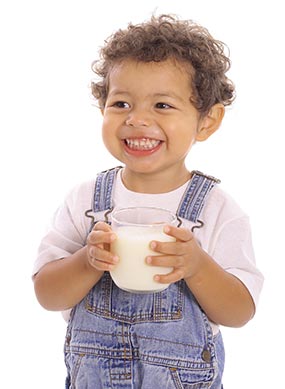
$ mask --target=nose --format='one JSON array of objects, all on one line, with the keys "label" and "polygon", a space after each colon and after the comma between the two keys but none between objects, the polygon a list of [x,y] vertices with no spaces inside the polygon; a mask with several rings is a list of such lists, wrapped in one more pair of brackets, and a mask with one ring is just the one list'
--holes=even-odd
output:
[{"label": "nose", "polygon": [[142,110],[135,110],[131,112],[130,112],[126,120],[126,125],[133,127],[146,127],[150,125],[151,120],[148,113]]}]

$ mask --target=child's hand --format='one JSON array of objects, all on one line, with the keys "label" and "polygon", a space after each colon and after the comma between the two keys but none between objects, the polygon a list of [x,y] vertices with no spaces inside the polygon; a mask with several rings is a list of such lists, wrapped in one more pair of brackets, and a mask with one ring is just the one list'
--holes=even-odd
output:
[{"label": "child's hand", "polygon": [[111,271],[118,261],[118,257],[110,253],[110,245],[116,238],[115,234],[107,223],[99,222],[95,224],[93,230],[89,234],[87,240],[87,251],[88,263],[93,267],[100,271]]},{"label": "child's hand", "polygon": [[156,275],[154,279],[158,282],[163,283],[173,283],[178,281],[181,279],[186,279],[193,276],[199,271],[201,264],[201,260],[203,253],[203,251],[195,239],[191,231],[187,229],[167,226],[164,231],[167,234],[176,238],[176,242],[164,242],[152,241],[150,245],[152,250],[161,254],[157,256],[150,256],[146,258],[146,262],[150,265],[156,266],[173,267],[173,270],[169,273],[165,275]]}]

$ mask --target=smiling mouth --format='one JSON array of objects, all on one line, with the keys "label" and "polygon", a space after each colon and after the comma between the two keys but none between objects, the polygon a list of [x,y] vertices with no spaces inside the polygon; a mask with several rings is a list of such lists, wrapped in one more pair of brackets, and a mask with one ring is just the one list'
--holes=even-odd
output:
[{"label": "smiling mouth", "polygon": [[134,150],[152,150],[156,148],[160,145],[161,141],[159,140],[152,139],[148,138],[142,138],[130,139],[128,138],[124,140],[124,141],[128,148]]}]

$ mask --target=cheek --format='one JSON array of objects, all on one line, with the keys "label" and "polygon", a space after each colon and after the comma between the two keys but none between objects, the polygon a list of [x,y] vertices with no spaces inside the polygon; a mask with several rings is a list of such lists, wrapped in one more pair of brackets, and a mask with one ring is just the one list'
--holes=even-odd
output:
[{"label": "cheek", "polygon": [[110,137],[114,136],[115,132],[115,126],[111,119],[109,117],[105,117],[103,118],[102,127],[102,135],[103,139],[107,137],[107,138]]},{"label": "cheek", "polygon": [[169,146],[172,150],[177,156],[178,157],[184,157],[188,154],[192,147],[195,142],[195,136],[192,136],[192,134],[186,133],[181,133],[177,134],[176,132],[176,136],[172,138],[172,142],[170,139],[169,142]]},{"label": "cheek", "polygon": [[105,144],[109,140],[107,139],[112,138],[111,131],[112,126],[110,125],[109,120],[108,120],[104,118],[102,123],[101,130],[102,138]]},{"label": "cheek", "polygon": [[106,148],[110,151],[114,149],[117,142],[116,142],[114,137],[111,131],[109,131],[105,128],[106,129],[102,128],[102,139],[104,144]]},{"label": "cheek", "polygon": [[103,121],[102,126],[102,139],[104,144],[106,148],[112,155],[116,155],[117,157],[117,154],[121,148],[121,143],[117,133],[117,131],[114,123],[108,119],[107,119]]}]

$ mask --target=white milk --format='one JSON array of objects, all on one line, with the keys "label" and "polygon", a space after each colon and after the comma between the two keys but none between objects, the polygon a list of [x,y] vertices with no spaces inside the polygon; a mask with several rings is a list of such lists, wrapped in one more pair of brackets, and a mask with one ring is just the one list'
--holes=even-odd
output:
[{"label": "white milk", "polygon": [[170,284],[162,284],[154,281],[153,277],[157,274],[166,274],[172,271],[173,268],[148,265],[145,260],[148,255],[162,255],[162,254],[152,251],[149,246],[152,240],[159,241],[174,241],[176,239],[163,233],[163,226],[152,228],[145,226],[122,226],[115,231],[117,238],[111,245],[111,252],[119,256],[119,262],[116,266],[110,273],[112,278],[118,287],[125,290],[136,292],[159,291],[165,289]]}]

